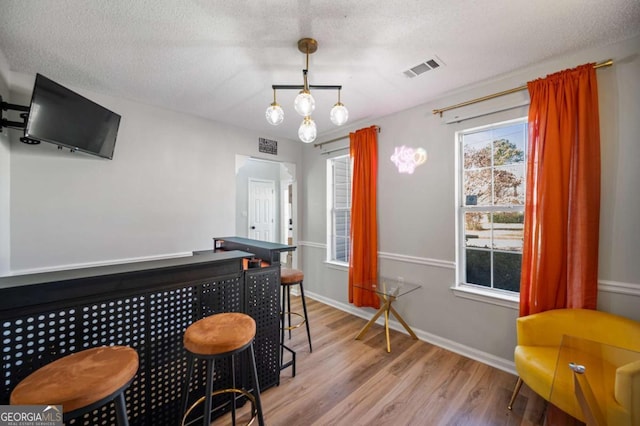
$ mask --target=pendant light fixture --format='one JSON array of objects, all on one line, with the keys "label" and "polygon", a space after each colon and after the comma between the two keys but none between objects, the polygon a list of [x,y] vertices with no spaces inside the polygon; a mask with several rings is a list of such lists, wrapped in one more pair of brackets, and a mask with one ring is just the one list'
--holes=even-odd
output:
[{"label": "pendant light fixture", "polygon": [[340,101],[340,90],[338,90],[338,101],[333,107],[330,112],[330,118],[333,123],[338,126],[343,125],[348,119],[348,111],[346,107]]},{"label": "pendant light fixture", "polygon": [[348,110],[340,100],[341,85],[308,85],[309,55],[315,53],[318,47],[317,41],[311,38],[304,38],[298,41],[298,50],[306,55],[306,67],[302,70],[303,74],[303,85],[272,85],[274,92],[274,101],[266,110],[266,118],[269,123],[273,125],[278,125],[284,120],[284,112],[280,106],[276,101],[276,90],[300,90],[294,101],[294,108],[298,114],[304,118],[298,132],[299,139],[306,143],[311,143],[316,139],[317,133],[316,125],[311,116],[315,108],[315,100],[312,95],[310,89],[319,90],[338,90],[338,101],[333,107],[330,112],[331,121],[338,126],[344,124],[348,119]]},{"label": "pendant light fixture", "polygon": [[283,121],[284,117],[284,112],[280,105],[276,102],[276,92],[274,88],[274,100],[272,104],[267,108],[266,113],[266,118],[270,125],[279,125]]}]

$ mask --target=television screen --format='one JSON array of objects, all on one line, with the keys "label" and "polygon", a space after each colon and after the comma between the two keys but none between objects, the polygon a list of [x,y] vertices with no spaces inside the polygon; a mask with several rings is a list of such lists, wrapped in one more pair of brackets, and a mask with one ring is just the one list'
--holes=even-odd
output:
[{"label": "television screen", "polygon": [[61,146],[106,158],[112,159],[121,116],[37,73],[29,113],[24,135],[28,138],[51,143]]}]

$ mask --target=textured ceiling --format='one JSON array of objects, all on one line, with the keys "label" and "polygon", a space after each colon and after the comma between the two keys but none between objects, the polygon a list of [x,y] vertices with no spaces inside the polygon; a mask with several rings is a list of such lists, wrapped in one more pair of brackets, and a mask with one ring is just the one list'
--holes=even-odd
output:
[{"label": "textured ceiling", "polygon": [[[264,112],[272,100],[271,84],[301,84],[305,58],[297,49],[297,39],[313,36],[319,43],[318,51],[310,56],[309,84],[343,84],[342,101],[349,108],[351,122],[370,119],[424,103],[454,89],[579,49],[607,44],[640,34],[640,0],[449,0],[369,0],[347,1],[325,0],[38,0],[0,0],[0,47],[13,71],[32,74],[39,72],[65,85],[101,92],[257,130],[265,137],[297,139],[297,129],[301,120],[292,107],[295,91],[278,91],[278,101],[285,110],[285,122],[276,128],[265,123]],[[334,130],[327,113],[337,99],[334,91],[315,91],[317,109],[313,115],[320,135]],[[435,55],[444,65],[410,80],[402,72]]]}]

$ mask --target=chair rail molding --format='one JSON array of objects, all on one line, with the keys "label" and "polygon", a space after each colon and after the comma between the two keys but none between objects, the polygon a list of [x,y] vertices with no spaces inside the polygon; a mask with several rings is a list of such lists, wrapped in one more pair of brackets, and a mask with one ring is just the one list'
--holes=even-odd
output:
[{"label": "chair rail molding", "polygon": [[598,290],[604,292],[635,296],[640,298],[640,284],[634,283],[628,283],[606,280],[598,280]]},{"label": "chair rail molding", "polygon": [[315,248],[326,249],[327,245],[324,243],[320,243],[308,241],[298,241],[298,245],[301,246],[313,247]]},{"label": "chair rail molding", "polygon": [[[451,261],[431,258],[427,258],[408,255],[378,251],[378,258],[383,259],[396,261],[423,265],[448,269],[455,269],[455,262]],[[298,246],[314,247],[312,248],[326,249],[327,245],[325,243],[321,243],[308,241],[299,241]]]},{"label": "chair rail molding", "polygon": [[448,269],[455,269],[455,261],[450,261],[430,258],[426,258],[414,256],[385,252],[378,252],[378,258],[383,259],[398,261],[407,263],[411,263],[423,265],[443,268]]}]

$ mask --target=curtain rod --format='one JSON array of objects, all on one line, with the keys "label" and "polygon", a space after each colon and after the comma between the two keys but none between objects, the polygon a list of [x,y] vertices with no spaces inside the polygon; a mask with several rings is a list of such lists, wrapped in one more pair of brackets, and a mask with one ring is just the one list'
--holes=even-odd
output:
[{"label": "curtain rod", "polygon": [[[349,135],[339,137],[323,142],[312,145],[315,147],[320,147],[326,144],[332,143],[343,139],[349,138]],[[377,128],[378,133],[380,133],[381,129],[380,127],[376,125],[375,127]]]},{"label": "curtain rod", "polygon": [[[450,110],[477,103],[509,94],[514,93],[525,90],[527,90],[528,86],[524,85],[519,87],[492,94],[450,106],[438,109],[434,109],[432,112],[434,115],[439,113],[442,118],[442,113]],[[594,65],[594,69],[596,69],[613,65],[613,60],[607,60],[607,61],[600,63]]]}]

